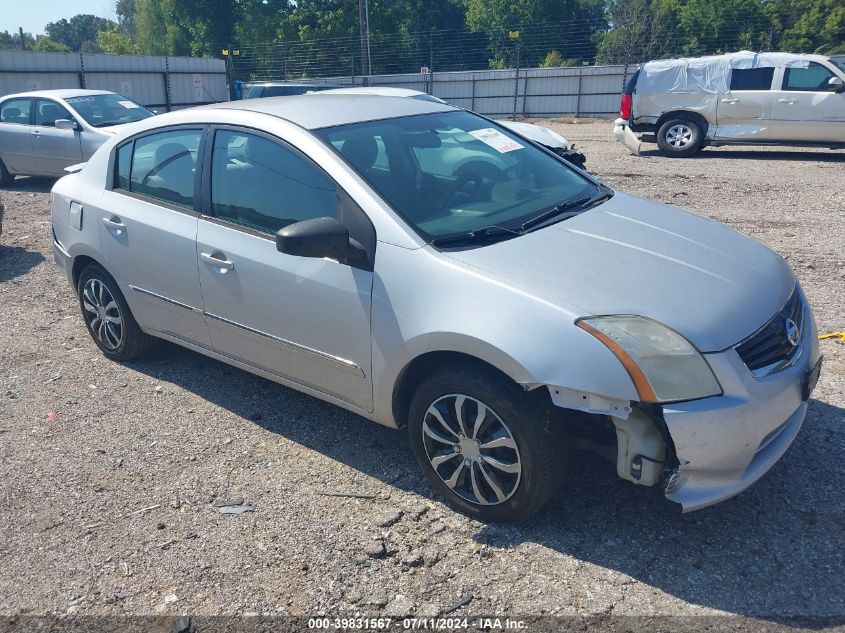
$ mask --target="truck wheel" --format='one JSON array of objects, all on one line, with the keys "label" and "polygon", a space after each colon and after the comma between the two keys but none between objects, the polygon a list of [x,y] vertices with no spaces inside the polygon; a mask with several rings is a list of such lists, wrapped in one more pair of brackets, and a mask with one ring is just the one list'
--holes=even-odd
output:
[{"label": "truck wheel", "polygon": [[566,456],[563,428],[548,430],[545,420],[546,416],[533,405],[523,390],[503,376],[492,371],[470,366],[445,369],[431,376],[418,387],[410,405],[408,427],[412,450],[432,487],[455,509],[483,521],[512,521],[524,519],[543,506],[554,494],[562,481]]},{"label": "truck wheel", "polygon": [[670,157],[690,157],[700,150],[703,144],[703,132],[700,125],[688,119],[669,119],[661,125],[657,135],[657,144],[663,154]]}]

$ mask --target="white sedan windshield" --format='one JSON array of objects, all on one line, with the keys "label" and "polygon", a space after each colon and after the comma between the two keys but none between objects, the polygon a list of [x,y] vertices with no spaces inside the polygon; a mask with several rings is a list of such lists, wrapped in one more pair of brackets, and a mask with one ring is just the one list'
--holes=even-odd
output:
[{"label": "white sedan windshield", "polygon": [[337,152],[365,178],[400,215],[426,239],[481,230],[493,225],[515,230],[525,221],[568,201],[596,194],[596,185],[549,154],[492,122],[467,112],[446,112],[338,126],[317,131]]},{"label": "white sedan windshield", "polygon": [[154,116],[154,113],[143,106],[121,95],[115,94],[99,94],[67,98],[66,100],[87,123],[94,127],[103,127],[134,122]]}]

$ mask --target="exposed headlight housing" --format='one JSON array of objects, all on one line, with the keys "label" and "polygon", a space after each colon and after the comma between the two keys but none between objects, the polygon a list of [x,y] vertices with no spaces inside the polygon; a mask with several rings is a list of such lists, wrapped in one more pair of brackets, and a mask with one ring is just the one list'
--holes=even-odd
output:
[{"label": "exposed headlight housing", "polygon": [[575,324],[602,342],[620,361],[630,376],[642,402],[661,403],[698,399],[721,394],[722,389],[710,367],[699,351],[684,337],[661,323],[645,317],[628,315],[614,315],[578,319]]}]

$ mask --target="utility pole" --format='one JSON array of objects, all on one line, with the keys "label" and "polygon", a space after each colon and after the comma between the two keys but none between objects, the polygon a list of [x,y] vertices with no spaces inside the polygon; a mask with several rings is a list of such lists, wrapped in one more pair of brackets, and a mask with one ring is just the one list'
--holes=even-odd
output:
[{"label": "utility pole", "polygon": [[361,58],[361,74],[367,76],[371,74],[371,65],[369,52],[369,35],[368,12],[367,0],[359,0],[359,16],[360,36]]}]

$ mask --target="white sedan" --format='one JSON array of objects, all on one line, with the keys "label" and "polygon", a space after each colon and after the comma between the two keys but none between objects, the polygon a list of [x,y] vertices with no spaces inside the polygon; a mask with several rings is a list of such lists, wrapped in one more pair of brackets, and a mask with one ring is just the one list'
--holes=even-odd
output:
[{"label": "white sedan", "polygon": [[121,125],[135,122],[154,116],[153,112],[125,96],[102,90],[62,89],[26,92],[4,96],[0,102],[0,186],[9,186],[17,175],[63,176],[65,168],[88,160],[99,147],[119,130]]}]

